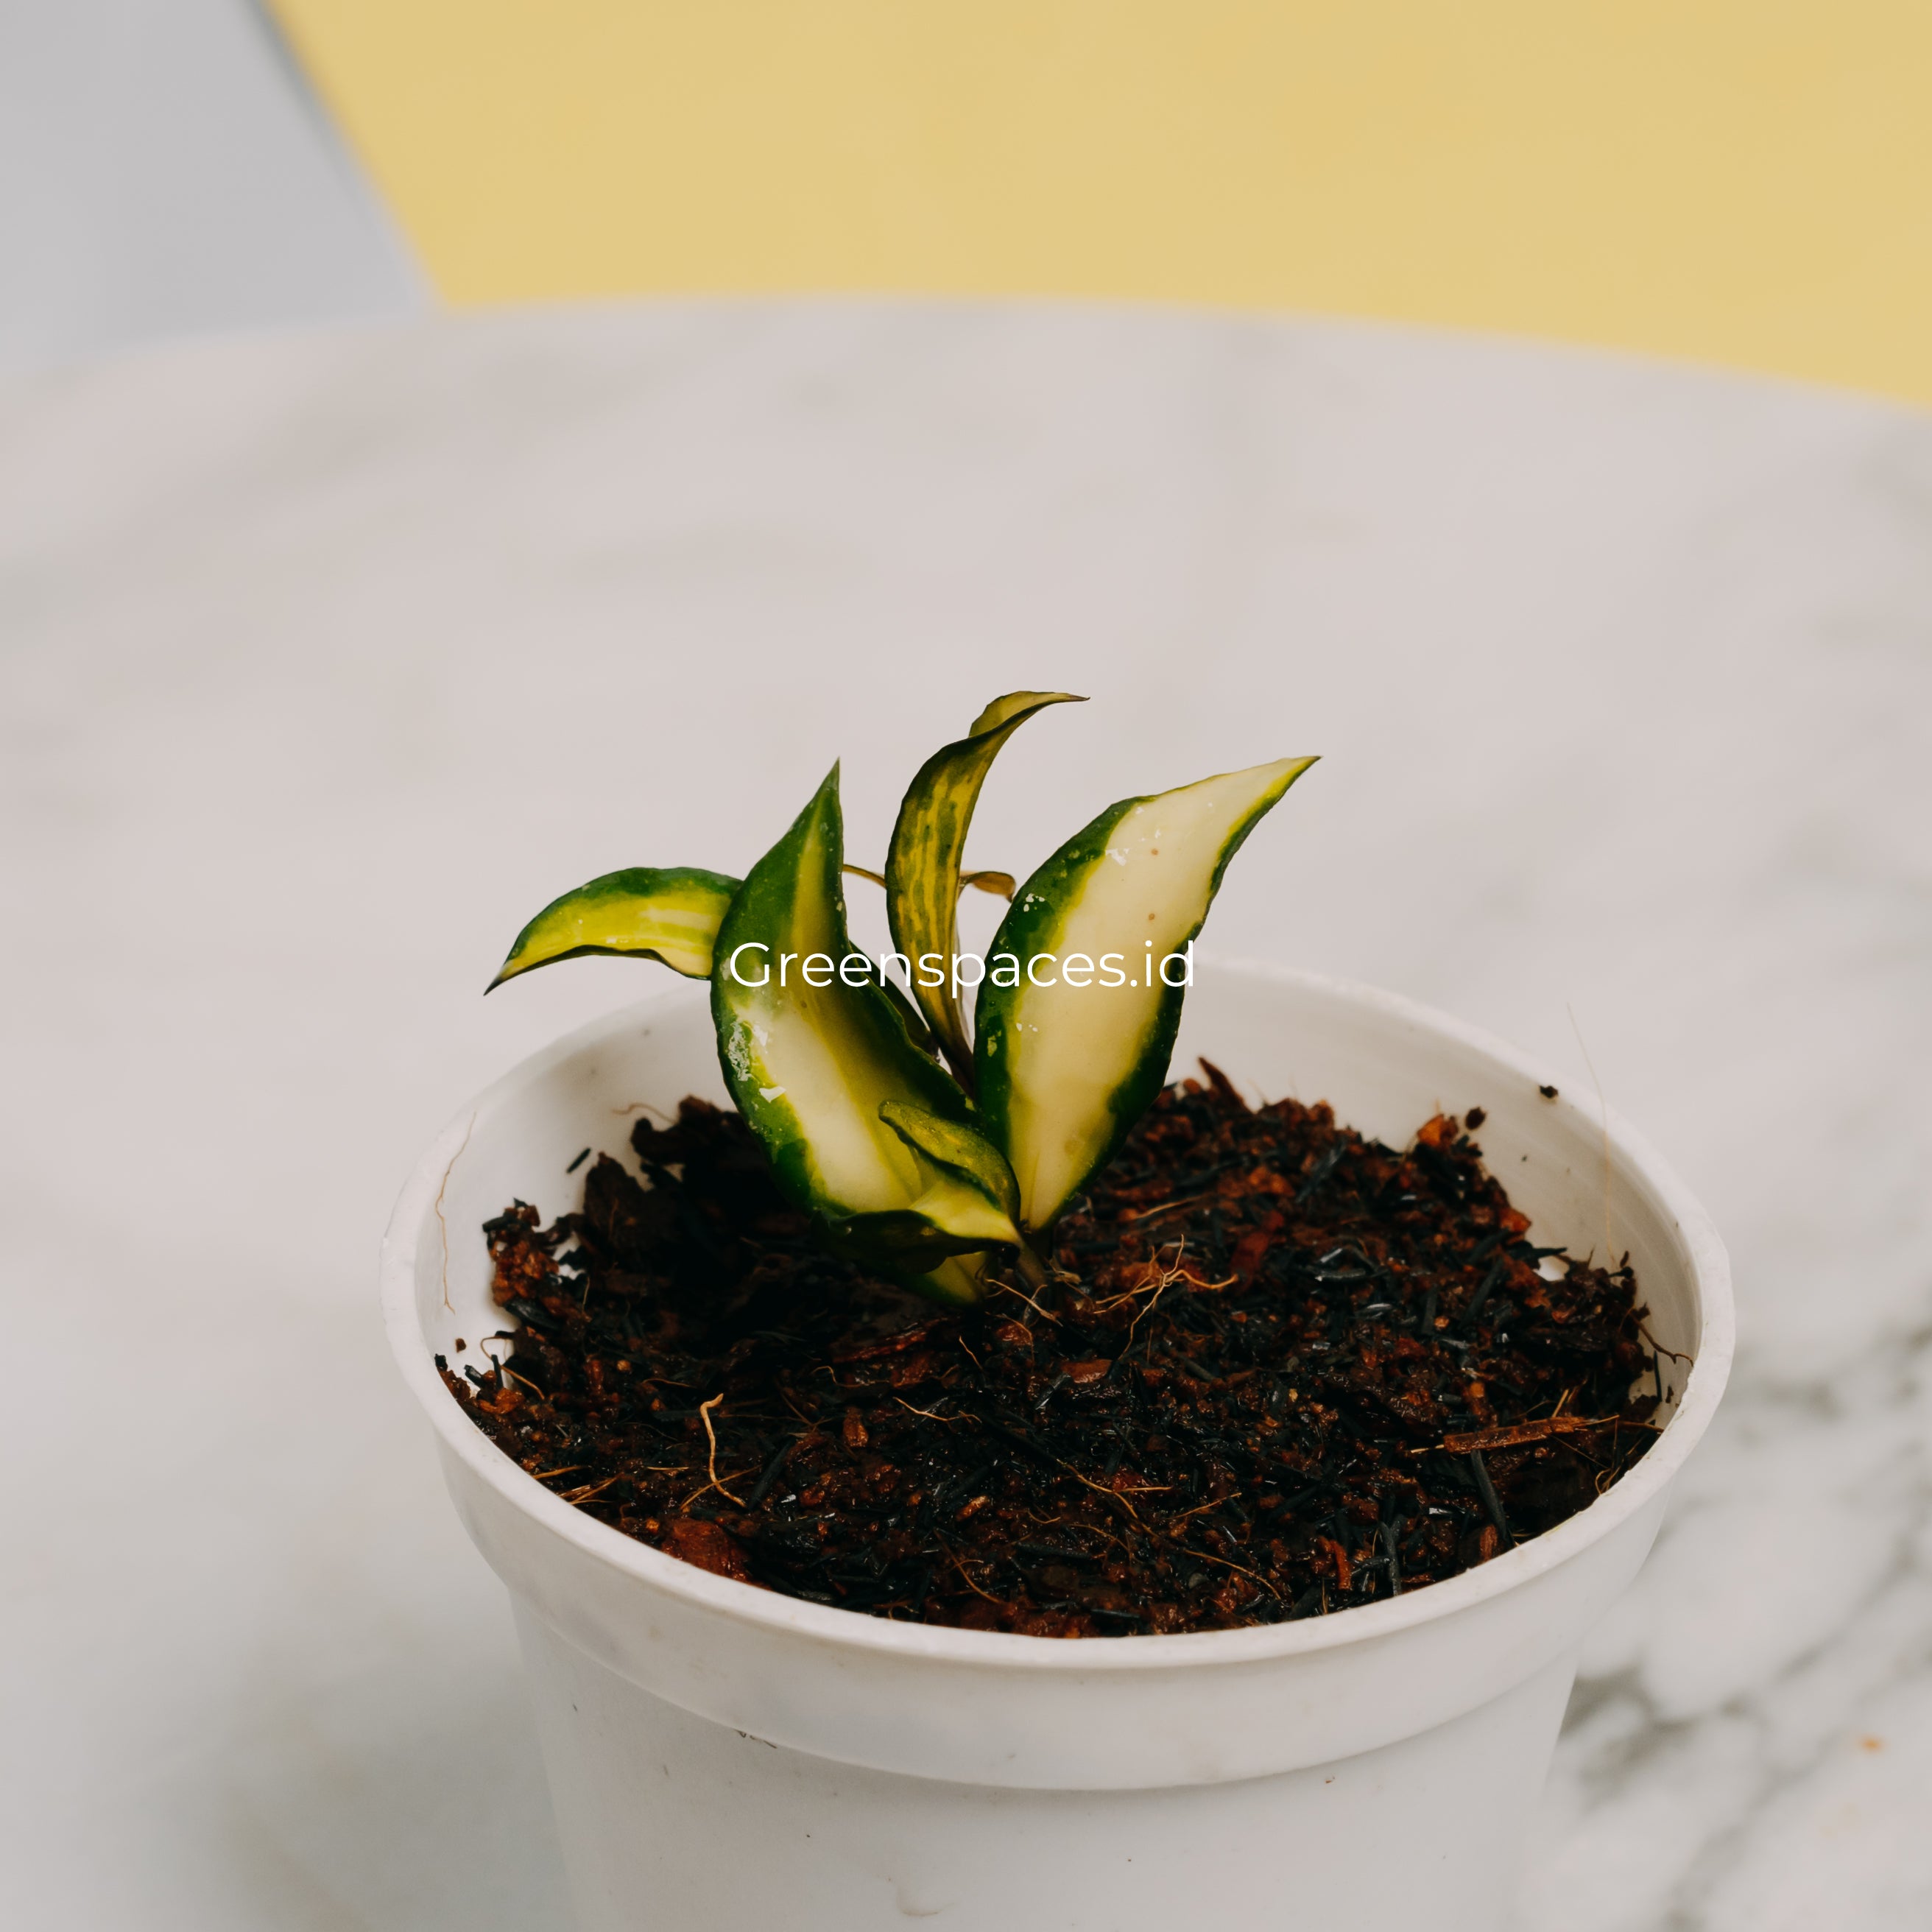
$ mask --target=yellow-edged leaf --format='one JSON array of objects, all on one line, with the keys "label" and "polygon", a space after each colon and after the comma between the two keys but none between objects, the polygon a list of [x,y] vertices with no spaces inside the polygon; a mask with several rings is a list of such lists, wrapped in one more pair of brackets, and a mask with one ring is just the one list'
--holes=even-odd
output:
[{"label": "yellow-edged leaf", "polygon": [[633,868],[600,876],[551,902],[523,928],[487,992],[527,971],[569,958],[605,953],[654,959],[691,978],[708,978],[712,968],[713,942],[740,880],[702,869]]},{"label": "yellow-edged leaf", "polygon": [[[962,884],[961,862],[975,805],[991,766],[1007,740],[1024,720],[1053,704],[1085,701],[1072,694],[1019,692],[996,699],[980,713],[968,737],[944,746],[922,765],[904,796],[892,836],[885,872],[890,923],[895,946],[911,962],[914,993],[950,1064],[964,1082],[973,1078],[972,1049],[953,986],[952,961],[957,951],[957,902]],[[920,962],[934,957],[943,962],[939,985],[926,984],[931,969],[920,970]],[[973,874],[976,884],[1006,875]]]}]

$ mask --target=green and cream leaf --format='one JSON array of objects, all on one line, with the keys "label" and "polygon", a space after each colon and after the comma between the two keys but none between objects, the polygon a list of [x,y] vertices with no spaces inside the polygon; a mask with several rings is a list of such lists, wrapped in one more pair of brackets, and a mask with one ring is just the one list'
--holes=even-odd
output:
[{"label": "green and cream leaf", "polygon": [[[1126,800],[1108,808],[1046,861],[1021,887],[992,944],[994,973],[1007,955],[1023,967],[982,986],[976,1015],[976,1073],[982,1130],[1004,1150],[1018,1180],[1023,1230],[1048,1228],[1077,1190],[1110,1156],[1163,1084],[1184,998],[1184,986],[1166,983],[1160,962],[1183,953],[1201,928],[1228,863],[1252,828],[1315,760],[1297,758],[1217,776],[1160,795]],[[1041,985],[1031,963],[1048,954],[1055,962]],[[1072,983],[1061,976],[1072,960],[1084,960]]]},{"label": "green and cream leaf", "polygon": [[840,1250],[889,1271],[935,1298],[957,1302],[976,1298],[977,1270],[956,1258],[1017,1238],[1010,1220],[979,1186],[923,1153],[880,1116],[883,1106],[898,1102],[942,1123],[966,1124],[969,1103],[956,1082],[915,1046],[900,1010],[878,982],[878,968],[849,942],[842,890],[842,829],[836,767],[787,833],[754,867],[730,906],[718,934],[712,998],[724,1074],[739,1108],[767,1148],[780,1184]]}]

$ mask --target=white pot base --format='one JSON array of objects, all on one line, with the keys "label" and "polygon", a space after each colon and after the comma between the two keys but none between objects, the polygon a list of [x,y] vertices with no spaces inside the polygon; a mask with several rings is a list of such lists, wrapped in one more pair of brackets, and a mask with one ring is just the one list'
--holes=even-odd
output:
[{"label": "white pot base", "polygon": [[1493,1932],[1504,1921],[1580,1641],[1643,1562],[1672,1478],[1715,1410],[1732,1346],[1727,1264],[1708,1220],[1648,1148],[1620,1122],[1553,1090],[1546,1072],[1461,1024],[1378,993],[1296,974],[1203,964],[1185,1014],[1175,1070],[1204,1053],[1251,1090],[1331,1100],[1341,1120],[1398,1144],[1435,1112],[1485,1108],[1481,1144],[1540,1244],[1630,1252],[1652,1334],[1666,1348],[1665,1427],[1647,1454],[1586,1510],[1468,1573],[1338,1615],[1226,1632],[1059,1641],[892,1622],[782,1596],[696,1570],[573,1510],[502,1454],[448,1395],[433,1358],[500,1328],[480,1223],[520,1196],[549,1218],[576,1202],[566,1166],[585,1144],[616,1150],[640,1105],[669,1112],[686,1093],[724,1097],[703,995],[681,988],[556,1044],[482,1095],[430,1149],[403,1196],[384,1246],[385,1306],[398,1359],[436,1429],[452,1493],[467,1528],[516,1603],[566,1858],[587,1932],[863,1932],[932,1916],[962,1932],[1168,1932],[1204,1922],[1331,1932]]},{"label": "white pot base", "polygon": [[[1394,1744],[1304,1770],[1226,1784],[1126,1791],[1052,1791],[958,1784],[866,1769],[774,1745],[683,1711],[607,1670],[520,1606],[517,1618],[578,1913],[584,1932],[663,1932],[669,1928],[783,1928],[783,1932],[902,1932],[908,1922],[934,1918],[952,1932],[1169,1932],[1213,1919],[1238,1926],[1322,1932],[1409,1923],[1435,1932],[1494,1932],[1505,1922],[1522,1844],[1575,1672],[1574,1651],[1463,1717]],[[1427,1918],[1412,1919],[1418,1879],[1426,1881]]]}]

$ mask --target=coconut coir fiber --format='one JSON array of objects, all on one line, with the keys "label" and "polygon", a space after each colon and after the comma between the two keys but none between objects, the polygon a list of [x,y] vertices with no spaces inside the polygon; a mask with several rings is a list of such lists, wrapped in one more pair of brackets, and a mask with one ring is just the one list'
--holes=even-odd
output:
[{"label": "coconut coir fiber", "polygon": [[1215,1069],[1168,1090],[1055,1233],[1056,1282],[1036,1294],[1004,1286],[970,1312],[944,1313],[818,1248],[739,1116],[688,1100],[668,1127],[639,1122],[632,1142],[647,1186],[607,1155],[586,1172],[582,1208],[545,1229],[520,1202],[488,1224],[497,1302],[517,1322],[482,1351],[503,1366],[438,1364],[456,1397],[503,1451],[556,1492],[612,1527],[709,1570],[816,1602],[904,1620],[1064,1637],[1214,1630],[1328,1613],[1444,1580],[1581,1510],[1645,1452],[1660,1388],[1631,1276],[1536,1246],[1471,1138],[1483,1115],[1432,1118],[1400,1152],[1337,1126],[1329,1108],[1283,1101],[1252,1112]]}]

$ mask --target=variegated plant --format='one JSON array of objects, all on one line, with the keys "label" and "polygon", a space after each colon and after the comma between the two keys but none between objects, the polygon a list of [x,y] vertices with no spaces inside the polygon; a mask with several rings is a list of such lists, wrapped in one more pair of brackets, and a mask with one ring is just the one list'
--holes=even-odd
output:
[{"label": "variegated plant", "polygon": [[[724,1075],[736,1104],[770,1153],[779,1183],[832,1247],[946,1304],[970,1304],[1006,1266],[1039,1283],[1052,1224],[1152,1101],[1164,1081],[1187,982],[1168,977],[1201,928],[1230,858],[1312,758],[1285,759],[1110,806],[1016,887],[1009,874],[962,871],[965,841],[980,789],[998,752],[1023,722],[1070,694],[1021,692],[1000,698],[920,769],[902,802],[882,876],[845,863],[836,766],[788,830],[742,880],[695,868],[634,868],[603,875],[548,905],[520,933],[492,987],[536,968],[590,952],[652,958],[690,977],[708,979]],[[850,872],[881,883],[904,992],[848,938],[842,880]],[[962,978],[956,909],[968,884],[1011,899],[977,982]],[[976,1008],[969,1030],[959,994],[976,982]]]}]

